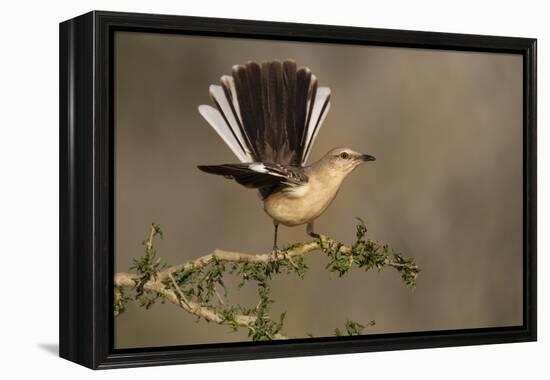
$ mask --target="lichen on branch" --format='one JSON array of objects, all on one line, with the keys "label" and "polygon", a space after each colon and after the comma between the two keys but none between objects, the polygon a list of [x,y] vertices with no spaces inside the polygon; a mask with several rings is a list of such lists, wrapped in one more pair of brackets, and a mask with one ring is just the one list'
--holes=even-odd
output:
[{"label": "lichen on branch", "polygon": [[[115,296],[114,313],[116,317],[125,310],[129,302],[136,301],[147,310],[158,301],[172,303],[201,320],[229,326],[233,330],[246,329],[251,340],[271,340],[288,338],[282,333],[286,312],[274,318],[270,315],[272,303],[270,281],[277,275],[296,275],[303,279],[308,270],[305,259],[308,254],[315,252],[323,253],[327,258],[326,270],[342,277],[355,268],[379,271],[385,267],[393,268],[399,272],[403,282],[410,288],[415,288],[419,270],[413,259],[406,258],[395,252],[387,245],[366,238],[367,228],[363,220],[359,219],[356,228],[356,241],[350,246],[321,235],[314,241],[292,244],[280,251],[264,254],[249,254],[216,249],[211,253],[178,265],[168,266],[159,259],[153,242],[156,237],[164,238],[159,224],[152,223],[148,238],[143,242],[145,254],[133,260],[131,272],[115,273]],[[246,306],[238,304],[233,305],[228,302],[228,290],[224,280],[228,275],[239,278],[238,289],[250,282],[256,286],[258,299],[255,304]],[[347,335],[360,335],[366,327],[374,325],[374,320],[364,324],[349,320],[344,324]],[[335,328],[335,335],[344,335],[340,329]]]}]

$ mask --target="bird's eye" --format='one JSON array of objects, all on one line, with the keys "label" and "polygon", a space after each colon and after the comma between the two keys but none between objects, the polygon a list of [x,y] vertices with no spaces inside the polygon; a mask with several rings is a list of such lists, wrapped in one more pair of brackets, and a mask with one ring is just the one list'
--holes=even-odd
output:
[{"label": "bird's eye", "polygon": [[343,152],[340,154],[340,158],[344,159],[348,159],[350,156],[347,152]]}]

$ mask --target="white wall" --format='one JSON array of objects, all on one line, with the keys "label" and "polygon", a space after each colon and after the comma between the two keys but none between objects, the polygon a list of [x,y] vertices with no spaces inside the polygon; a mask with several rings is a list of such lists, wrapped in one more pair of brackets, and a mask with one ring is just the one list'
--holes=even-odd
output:
[{"label": "white wall", "polygon": [[[156,1],[130,0],[118,1],[81,1],[37,2],[23,1],[4,3],[1,29],[0,90],[2,94],[0,117],[0,160],[2,179],[0,187],[1,261],[3,268],[0,276],[2,297],[0,333],[0,377],[9,378],[36,376],[71,378],[128,378],[137,379],[164,376],[194,378],[241,378],[250,376],[266,379],[307,375],[312,378],[334,378],[342,376],[357,378],[411,378],[438,379],[542,377],[549,372],[545,350],[550,351],[547,310],[549,283],[543,275],[549,270],[546,256],[550,243],[548,232],[550,150],[545,122],[550,77],[547,73],[550,32],[548,14],[543,1],[476,1],[464,0],[451,2],[416,0],[365,2],[344,0],[306,3],[294,0],[256,1],[248,5],[246,0]],[[58,208],[58,22],[93,9],[220,17],[434,31],[533,37],[539,38],[539,119],[539,343],[533,343],[301,358],[106,371],[95,373],[56,357],[57,345]]]}]

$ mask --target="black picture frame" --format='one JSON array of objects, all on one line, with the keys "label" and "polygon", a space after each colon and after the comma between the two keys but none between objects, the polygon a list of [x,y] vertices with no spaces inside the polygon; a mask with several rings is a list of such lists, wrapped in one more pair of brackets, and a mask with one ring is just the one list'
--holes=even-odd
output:
[{"label": "black picture frame", "polygon": [[[192,17],[94,11],[60,23],[60,296],[60,356],[93,369],[313,355],[533,341],[537,338],[536,264],[536,39],[378,29]],[[316,338],[262,343],[253,342],[117,350],[113,348],[113,238],[115,234],[113,220],[113,33],[118,30],[163,33],[369,45],[520,54],[523,58],[523,325],[511,327],[385,334],[361,336]]]}]

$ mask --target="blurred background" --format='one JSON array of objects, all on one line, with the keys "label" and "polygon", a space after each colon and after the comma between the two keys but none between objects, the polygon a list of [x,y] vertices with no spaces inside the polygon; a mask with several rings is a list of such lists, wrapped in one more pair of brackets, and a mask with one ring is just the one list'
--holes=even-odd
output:
[{"label": "blurred background", "polygon": [[[134,257],[143,255],[142,240],[146,238],[151,222],[161,223],[166,238],[156,244],[161,258],[170,264],[180,263],[220,248],[251,253],[263,253],[271,250],[273,226],[254,190],[246,190],[232,181],[200,172],[195,165],[237,162],[236,158],[196,110],[199,104],[210,104],[208,86],[231,72],[231,65],[248,61],[292,58],[301,66],[309,66],[322,85],[332,88],[332,106],[309,157],[312,163],[332,147],[344,145],[375,156],[378,161],[364,165],[348,177],[332,206],[316,222],[317,231],[351,244],[355,233],[356,215],[368,221],[368,237],[387,243],[407,257],[413,257],[422,269],[416,290],[411,291],[401,281],[397,272],[388,268],[379,273],[356,271],[340,279],[324,270],[325,258],[315,253],[306,259],[310,268],[303,281],[293,276],[280,276],[272,282],[274,316],[287,310],[284,333],[293,337],[333,335],[334,327],[342,327],[347,319],[365,323],[376,320],[364,333],[384,333],[519,325],[522,321],[522,60],[518,55],[342,45],[118,32],[115,37],[115,230],[115,271],[128,271]],[[246,332],[231,332],[229,327],[203,323],[172,304],[155,304],[149,311],[132,304],[116,319],[115,346],[119,348],[227,342],[247,340]],[[308,240],[304,227],[280,227],[280,245]],[[257,302],[254,288],[231,292],[235,281],[229,281],[231,301],[246,304]]]}]

